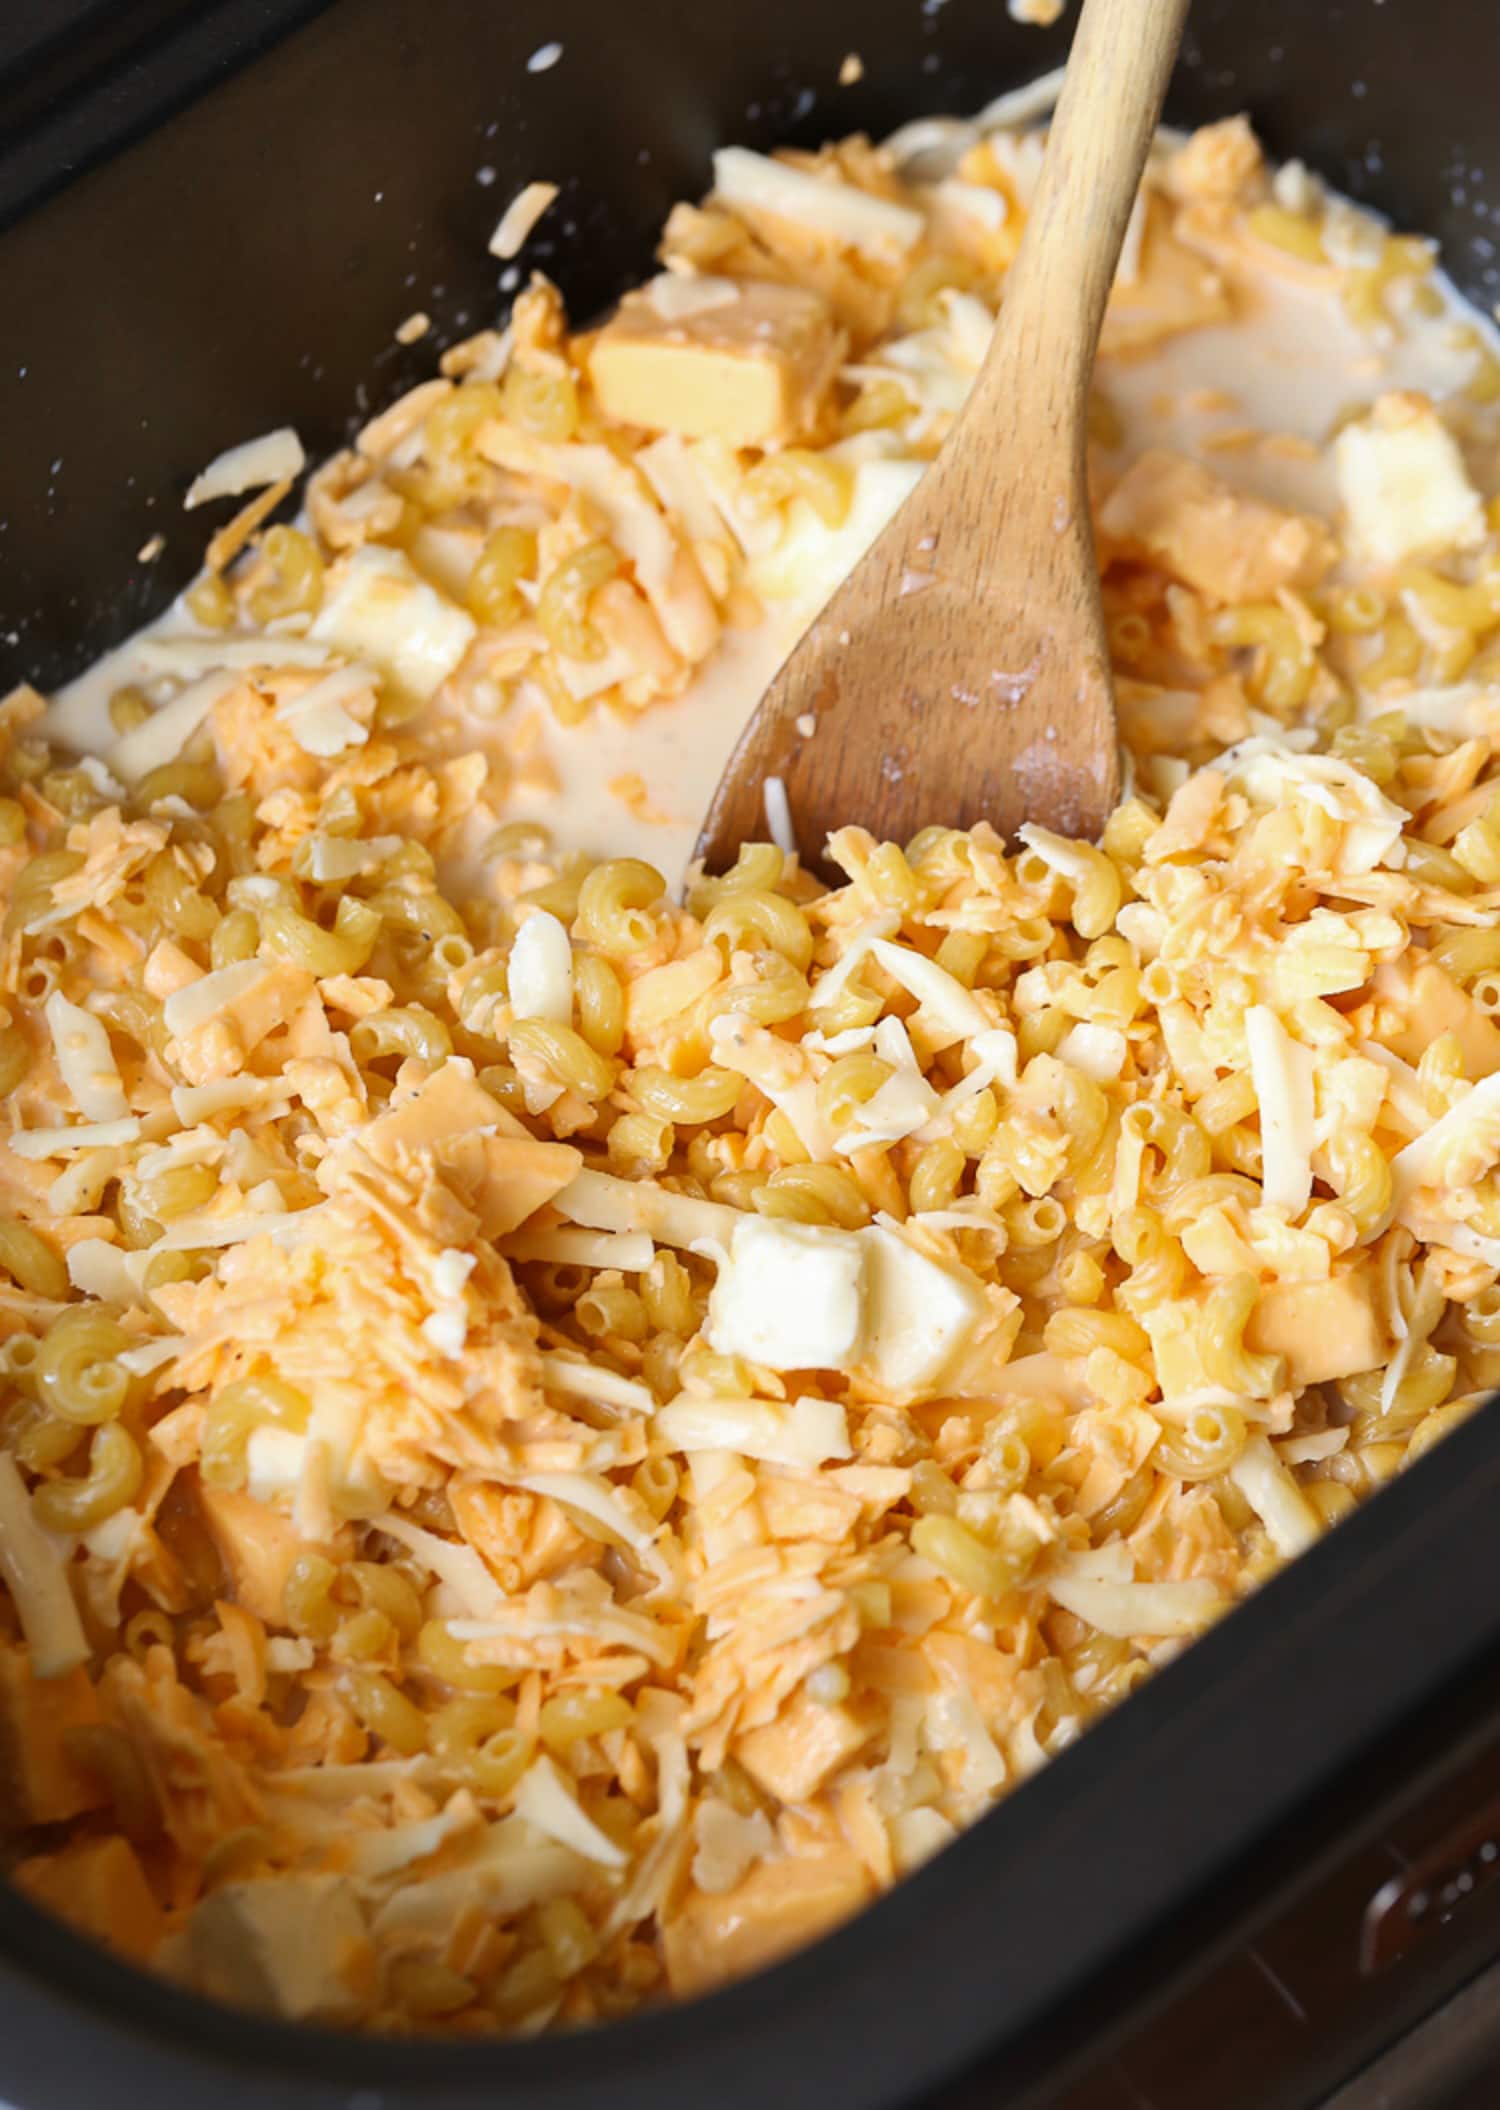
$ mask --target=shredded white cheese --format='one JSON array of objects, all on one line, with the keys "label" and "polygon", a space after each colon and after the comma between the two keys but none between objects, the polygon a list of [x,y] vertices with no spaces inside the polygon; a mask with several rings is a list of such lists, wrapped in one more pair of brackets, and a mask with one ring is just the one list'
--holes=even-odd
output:
[{"label": "shredded white cheese", "polygon": [[395,1539],[452,1591],[470,1617],[477,1620],[490,1619],[505,1602],[504,1594],[479,1555],[468,1545],[448,1540],[427,1531],[394,1512],[387,1512],[374,1520],[372,1527]]},{"label": "shredded white cheese", "polygon": [[625,1273],[640,1273],[651,1267],[656,1248],[651,1238],[643,1233],[609,1233],[572,1225],[526,1227],[506,1237],[502,1246],[507,1258],[514,1261],[534,1261],[595,1269],[610,1268]]},{"label": "shredded white cheese", "polygon": [[515,1792],[514,1811],[537,1829],[587,1859],[612,1870],[626,1867],[628,1855],[581,1809],[551,1758],[543,1754],[526,1770]]},{"label": "shredded white cheese", "polygon": [[370,728],[347,708],[356,697],[370,696],[376,686],[377,676],[369,668],[353,665],[333,670],[296,695],[278,702],[275,714],[304,752],[326,759],[368,741]]},{"label": "shredded white cheese", "polygon": [[116,1148],[137,1140],[141,1133],[141,1122],[138,1116],[127,1116],[116,1120],[19,1131],[9,1138],[9,1148],[16,1156],[28,1159],[43,1159],[103,1148]]},{"label": "shredded white cheese", "polygon": [[1324,1531],[1317,1514],[1264,1435],[1256,1432],[1248,1440],[1240,1456],[1228,1471],[1230,1479],[1260,1516],[1278,1552],[1290,1559],[1315,1542]]},{"label": "shredded white cheese", "polygon": [[127,1117],[129,1107],[106,1027],[103,1022],[55,991],[47,999],[44,1013],[53,1044],[59,1073],[81,1114],[91,1122],[110,1122]]},{"label": "shredded white cheese", "polygon": [[488,245],[490,254],[507,261],[518,254],[542,217],[560,194],[556,183],[532,180],[510,202],[495,228]]},{"label": "shredded white cheese", "polygon": [[519,925],[508,963],[508,986],[511,1009],[517,1019],[537,1018],[566,1024],[571,1020],[573,999],[572,947],[564,925],[548,911],[533,908]]},{"label": "shredded white cheese", "polygon": [[682,1394],[657,1411],[656,1431],[671,1448],[682,1452],[728,1451],[764,1462],[809,1468],[852,1455],[843,1406],[808,1395],[785,1405],[759,1399]]},{"label": "shredded white cheese", "polygon": [[883,937],[874,937],[869,948],[880,965],[936,1021],[958,1037],[969,1038],[990,1028],[992,1021],[976,997],[948,971],[923,954]]},{"label": "shredded white cheese", "polygon": [[180,1040],[193,1034],[258,988],[274,970],[269,962],[252,957],[206,973],[171,993],[163,1003],[163,1023],[169,1035]]},{"label": "shredded white cheese", "polygon": [[1121,1639],[1150,1638],[1193,1634],[1201,1628],[1222,1601],[1214,1584],[1203,1577],[1174,1582],[1118,1581],[1059,1575],[1047,1578],[1047,1589],[1054,1602],[1100,1632]]},{"label": "shredded white cheese", "polygon": [[1313,1053],[1289,1035],[1274,1011],[1265,1005],[1250,1006],[1245,1021],[1252,1080],[1259,1108],[1262,1149],[1262,1186],[1265,1203],[1297,1216],[1305,1209],[1311,1196],[1313,1174],[1311,1161],[1315,1122]]},{"label": "shredded white cheese", "polygon": [[553,1205],[566,1220],[591,1228],[613,1231],[643,1231],[660,1243],[687,1249],[728,1246],[737,1225],[744,1221],[743,1213],[723,1204],[682,1195],[651,1182],[626,1180],[602,1172],[582,1171],[553,1198]]},{"label": "shredded white cheese", "polygon": [[713,157],[715,194],[722,202],[783,217],[829,237],[844,246],[879,256],[903,256],[921,238],[924,222],[921,214],[870,194],[840,180],[814,174],[744,148],[730,147],[717,150]]},{"label": "shredded white cheese", "polygon": [[238,685],[239,675],[221,666],[202,675],[140,725],[117,741],[108,755],[109,768],[127,785],[132,785],[157,768],[175,760],[218,703]]},{"label": "shredded white cheese", "polygon": [[743,297],[740,284],[731,279],[707,275],[701,276],[668,270],[650,281],[643,290],[652,307],[665,322],[674,323],[736,304]]},{"label": "shredded white cheese", "polygon": [[798,856],[798,847],[785,782],[780,776],[768,776],[763,783],[763,804],[768,831],[775,846],[787,856]]},{"label": "shredded white cheese", "polygon": [[89,1660],[90,1651],[67,1577],[65,1559],[35,1521],[19,1471],[8,1453],[0,1450],[0,1574],[13,1601],[29,1649],[32,1671],[40,1678],[62,1677]]},{"label": "shredded white cheese", "polygon": [[223,451],[194,479],[183,502],[186,511],[221,497],[232,496],[297,477],[305,466],[306,456],[296,431],[290,427],[282,427]]}]

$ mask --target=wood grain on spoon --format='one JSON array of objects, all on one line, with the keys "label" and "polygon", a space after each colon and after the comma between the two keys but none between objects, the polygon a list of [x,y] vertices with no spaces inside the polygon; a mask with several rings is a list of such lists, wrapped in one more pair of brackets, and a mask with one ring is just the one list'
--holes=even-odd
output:
[{"label": "wood grain on spoon", "polygon": [[1119,767],[1113,696],[1087,498],[1086,428],[1089,382],[1103,314],[1189,0],[1085,0],[1021,249],[1004,282],[1001,314],[986,361],[937,461],[786,662],[742,736],[716,793],[697,845],[710,870],[726,869],[745,840],[765,839],[764,780],[782,778],[803,857],[817,865],[829,832],[850,822],[902,843],[932,821],[965,828],[984,818],[1007,836],[1029,818],[1072,836],[1096,837],[1119,794]]}]

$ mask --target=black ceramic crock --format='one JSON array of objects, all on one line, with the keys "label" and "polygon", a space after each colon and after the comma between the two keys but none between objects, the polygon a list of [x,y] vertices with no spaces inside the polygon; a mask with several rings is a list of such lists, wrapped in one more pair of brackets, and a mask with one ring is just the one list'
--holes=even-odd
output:
[{"label": "black ceramic crock", "polygon": [[[223,2012],[128,1970],[0,1888],[0,2096],[21,2110],[596,2110],[659,2110],[664,2101],[723,2110],[872,2110],[883,2105],[1055,2105],[1068,2110],[1294,2110],[1316,2102],[1500,1952],[1500,1862],[1488,1804],[1500,1780],[1500,1418],[1481,1414],[909,1882],[817,1948],[706,2000],[592,2033],[513,2046],[363,2041]],[[532,176],[564,187],[523,261],[552,271],[583,318],[644,272],[666,207],[703,189],[716,143],[807,143],[935,110],[968,110],[1060,61],[1068,31],[1017,26],[999,0],[160,0],[7,0],[0,12],[0,678],[57,682],[155,611],[191,574],[201,538],[179,509],[185,482],[219,448],[278,422],[296,424],[314,454],[430,368],[433,347],[495,318],[503,303],[485,244],[501,203]],[[1246,108],[1275,152],[1300,154],[1339,186],[1442,242],[1455,278],[1486,306],[1500,293],[1500,114],[1492,0],[1197,0],[1167,116],[1186,125]],[[433,337],[402,349],[392,330],[416,308],[433,317]],[[850,51],[864,76],[837,85]]]}]

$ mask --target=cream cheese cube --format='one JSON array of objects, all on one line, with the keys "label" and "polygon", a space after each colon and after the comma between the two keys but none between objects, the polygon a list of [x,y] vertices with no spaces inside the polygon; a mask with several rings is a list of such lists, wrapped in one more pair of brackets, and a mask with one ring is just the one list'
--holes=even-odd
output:
[{"label": "cream cheese cube", "polygon": [[1382,396],[1370,416],[1345,426],[1334,443],[1334,468],[1355,554],[1382,568],[1393,568],[1412,557],[1474,546],[1485,534],[1482,501],[1469,481],[1459,449],[1427,399],[1411,392]]},{"label": "cream cheese cube", "polygon": [[474,618],[421,577],[401,552],[368,543],[350,554],[331,572],[322,607],[312,627],[311,635],[373,665],[407,695],[426,701],[457,668],[477,633]]},{"label": "cream cheese cube", "polygon": [[987,1309],[979,1284],[925,1256],[896,1233],[879,1224],[860,1234],[865,1244],[868,1264],[865,1324],[861,1360],[877,1383],[897,1394],[917,1390],[935,1382],[959,1352]]},{"label": "cream cheese cube", "polygon": [[737,1225],[710,1300],[705,1334],[713,1350],[779,1370],[844,1368],[855,1358],[862,1331],[865,1251],[857,1234],[822,1227],[751,1217]]}]

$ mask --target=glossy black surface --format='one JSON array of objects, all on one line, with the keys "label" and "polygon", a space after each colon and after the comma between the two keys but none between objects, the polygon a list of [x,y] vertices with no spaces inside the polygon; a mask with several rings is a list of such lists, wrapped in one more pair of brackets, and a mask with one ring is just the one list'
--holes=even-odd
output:
[{"label": "glossy black surface", "polygon": [[[643,271],[667,204],[702,187],[711,146],[880,130],[920,110],[969,108],[1058,60],[1067,32],[1019,29],[995,0],[758,0],[754,7],[619,0],[344,0],[324,10],[289,0],[183,7],[145,0],[133,7],[83,5],[0,79],[0,673],[50,682],[74,670],[183,583],[200,543],[178,506],[190,475],[221,446],[286,420],[318,451],[430,365],[434,346],[396,347],[393,328],[420,306],[445,338],[493,318],[501,303],[484,240],[520,181],[549,175],[566,188],[526,257],[556,272],[581,316]],[[26,2110],[93,2104],[404,2110],[437,2104],[802,2110],[917,2102],[1060,2102],[1080,2065],[1100,2071],[1179,1979],[1229,1958],[1325,1863],[1364,1849],[1433,1753],[1470,1734],[1500,1630],[1500,1423],[1483,1416],[1193,1650],[921,1875],[813,1953],[701,2004],[592,2036],[500,2048],[362,2043],[230,2017],[129,1973],[0,1891],[0,2093]],[[1168,115],[1186,123],[1248,106],[1271,143],[1445,242],[1457,276],[1493,301],[1500,147],[1489,0],[1199,2]],[[1288,2110],[1333,2083],[1494,1949],[1487,1922],[1294,2062],[1235,2099]],[[529,75],[528,55],[555,38],[565,49],[554,69]],[[834,85],[848,50],[866,63],[858,87]],[[159,529],[169,546],[154,566],[132,554]],[[1152,2103],[1144,2076],[1122,2100]]]}]

